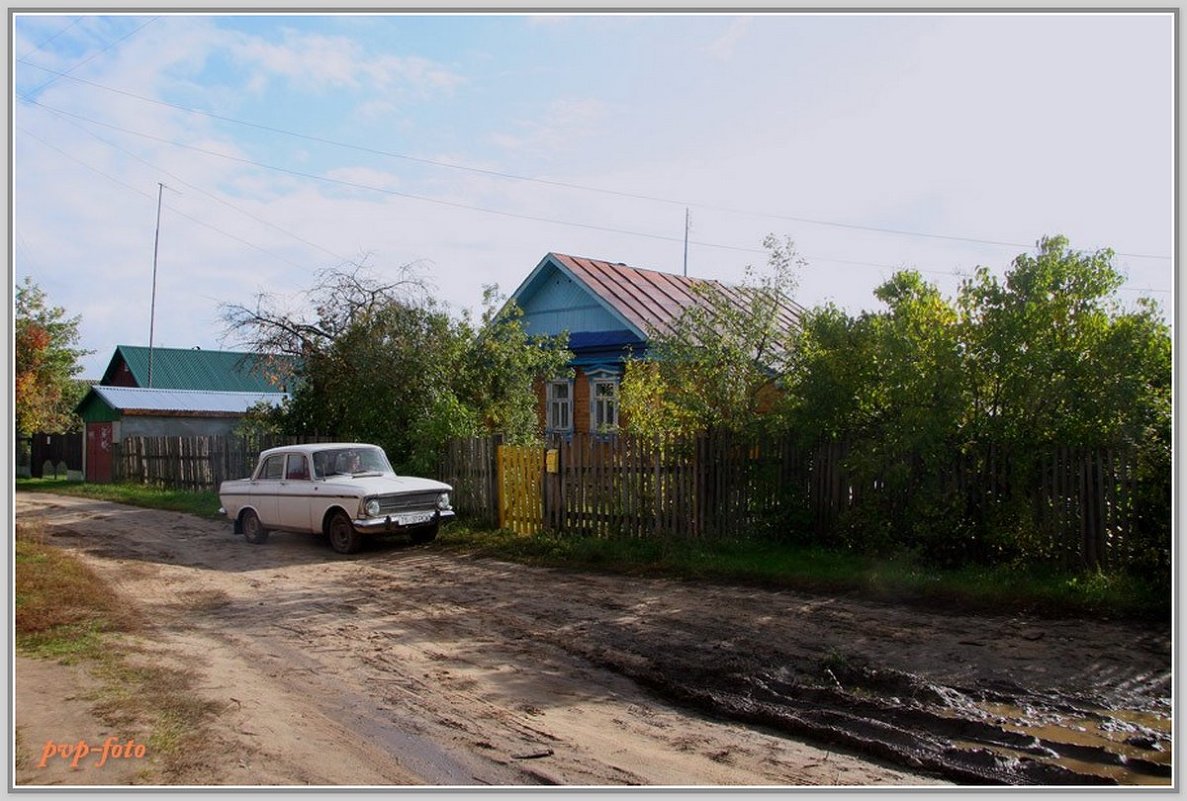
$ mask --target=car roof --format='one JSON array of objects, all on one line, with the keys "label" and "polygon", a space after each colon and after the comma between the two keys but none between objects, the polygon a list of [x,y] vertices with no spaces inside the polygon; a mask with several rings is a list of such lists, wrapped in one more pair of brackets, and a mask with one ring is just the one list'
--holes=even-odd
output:
[{"label": "car roof", "polygon": [[279,446],[268,449],[261,452],[261,457],[283,452],[311,453],[316,451],[352,448],[379,448],[373,444],[354,442],[327,442],[325,443],[309,443]]}]

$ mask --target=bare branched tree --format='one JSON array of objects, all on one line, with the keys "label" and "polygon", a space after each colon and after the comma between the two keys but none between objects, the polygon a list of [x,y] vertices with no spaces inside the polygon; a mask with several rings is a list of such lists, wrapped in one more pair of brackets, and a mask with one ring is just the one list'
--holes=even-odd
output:
[{"label": "bare branched tree", "polygon": [[271,293],[263,292],[257,295],[254,304],[225,303],[220,305],[220,315],[225,326],[224,339],[261,355],[276,354],[307,356],[322,350],[356,322],[372,316],[380,310],[391,305],[416,307],[431,303],[431,287],[423,274],[423,262],[409,263],[396,269],[394,278],[383,276],[367,266],[365,258],[357,263],[322,269],[317,272],[315,285],[303,294],[305,301],[298,310],[284,306],[283,301]]}]

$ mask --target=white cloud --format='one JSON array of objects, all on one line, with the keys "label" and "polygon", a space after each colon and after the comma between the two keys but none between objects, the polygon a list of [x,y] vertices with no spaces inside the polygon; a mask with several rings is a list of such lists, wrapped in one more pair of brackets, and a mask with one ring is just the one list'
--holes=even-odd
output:
[{"label": "white cloud", "polygon": [[297,90],[323,91],[335,88],[359,88],[365,85],[381,90],[403,85],[419,93],[452,90],[463,81],[461,76],[443,66],[421,57],[366,53],[358,42],[347,37],[299,33],[290,29],[285,31],[281,43],[270,42],[255,36],[240,34],[231,48],[232,58],[257,72],[252,76],[250,87],[253,92],[262,92],[272,78],[284,78]]},{"label": "white cloud", "polygon": [[546,154],[564,150],[573,152],[580,142],[597,137],[610,115],[612,109],[603,101],[592,98],[563,98],[552,101],[537,117],[519,121],[514,130],[491,133],[490,140],[497,146],[507,150],[520,151],[531,150]]},{"label": "white cloud", "polygon": [[724,33],[708,45],[705,50],[709,55],[719,61],[728,61],[733,57],[736,47],[750,29],[753,17],[737,17],[732,20]]}]

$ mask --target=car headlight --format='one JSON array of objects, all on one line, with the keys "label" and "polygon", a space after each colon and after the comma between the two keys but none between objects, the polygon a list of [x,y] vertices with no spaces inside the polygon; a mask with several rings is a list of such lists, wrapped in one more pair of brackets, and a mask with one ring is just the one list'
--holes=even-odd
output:
[{"label": "car headlight", "polygon": [[380,509],[380,502],[376,499],[372,499],[367,501],[364,508],[366,513],[369,517],[375,517],[379,515]]},{"label": "car headlight", "polygon": [[450,507],[450,500],[449,493],[445,492],[440,494],[437,500],[437,507],[441,510],[448,510]]}]

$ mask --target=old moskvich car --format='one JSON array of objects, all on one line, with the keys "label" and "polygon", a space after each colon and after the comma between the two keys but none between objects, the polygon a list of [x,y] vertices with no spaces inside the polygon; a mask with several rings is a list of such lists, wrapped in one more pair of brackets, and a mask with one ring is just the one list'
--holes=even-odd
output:
[{"label": "old moskvich car", "polygon": [[450,502],[451,485],[429,479],[396,475],[381,447],[360,443],[287,445],[262,452],[252,477],[222,482],[219,492],[222,513],[234,522],[234,529],[252,543],[265,543],[271,530],[325,534],[332,548],[339,553],[357,552],[367,535],[406,533],[417,543],[428,542],[436,538],[440,524],[455,517]]}]

